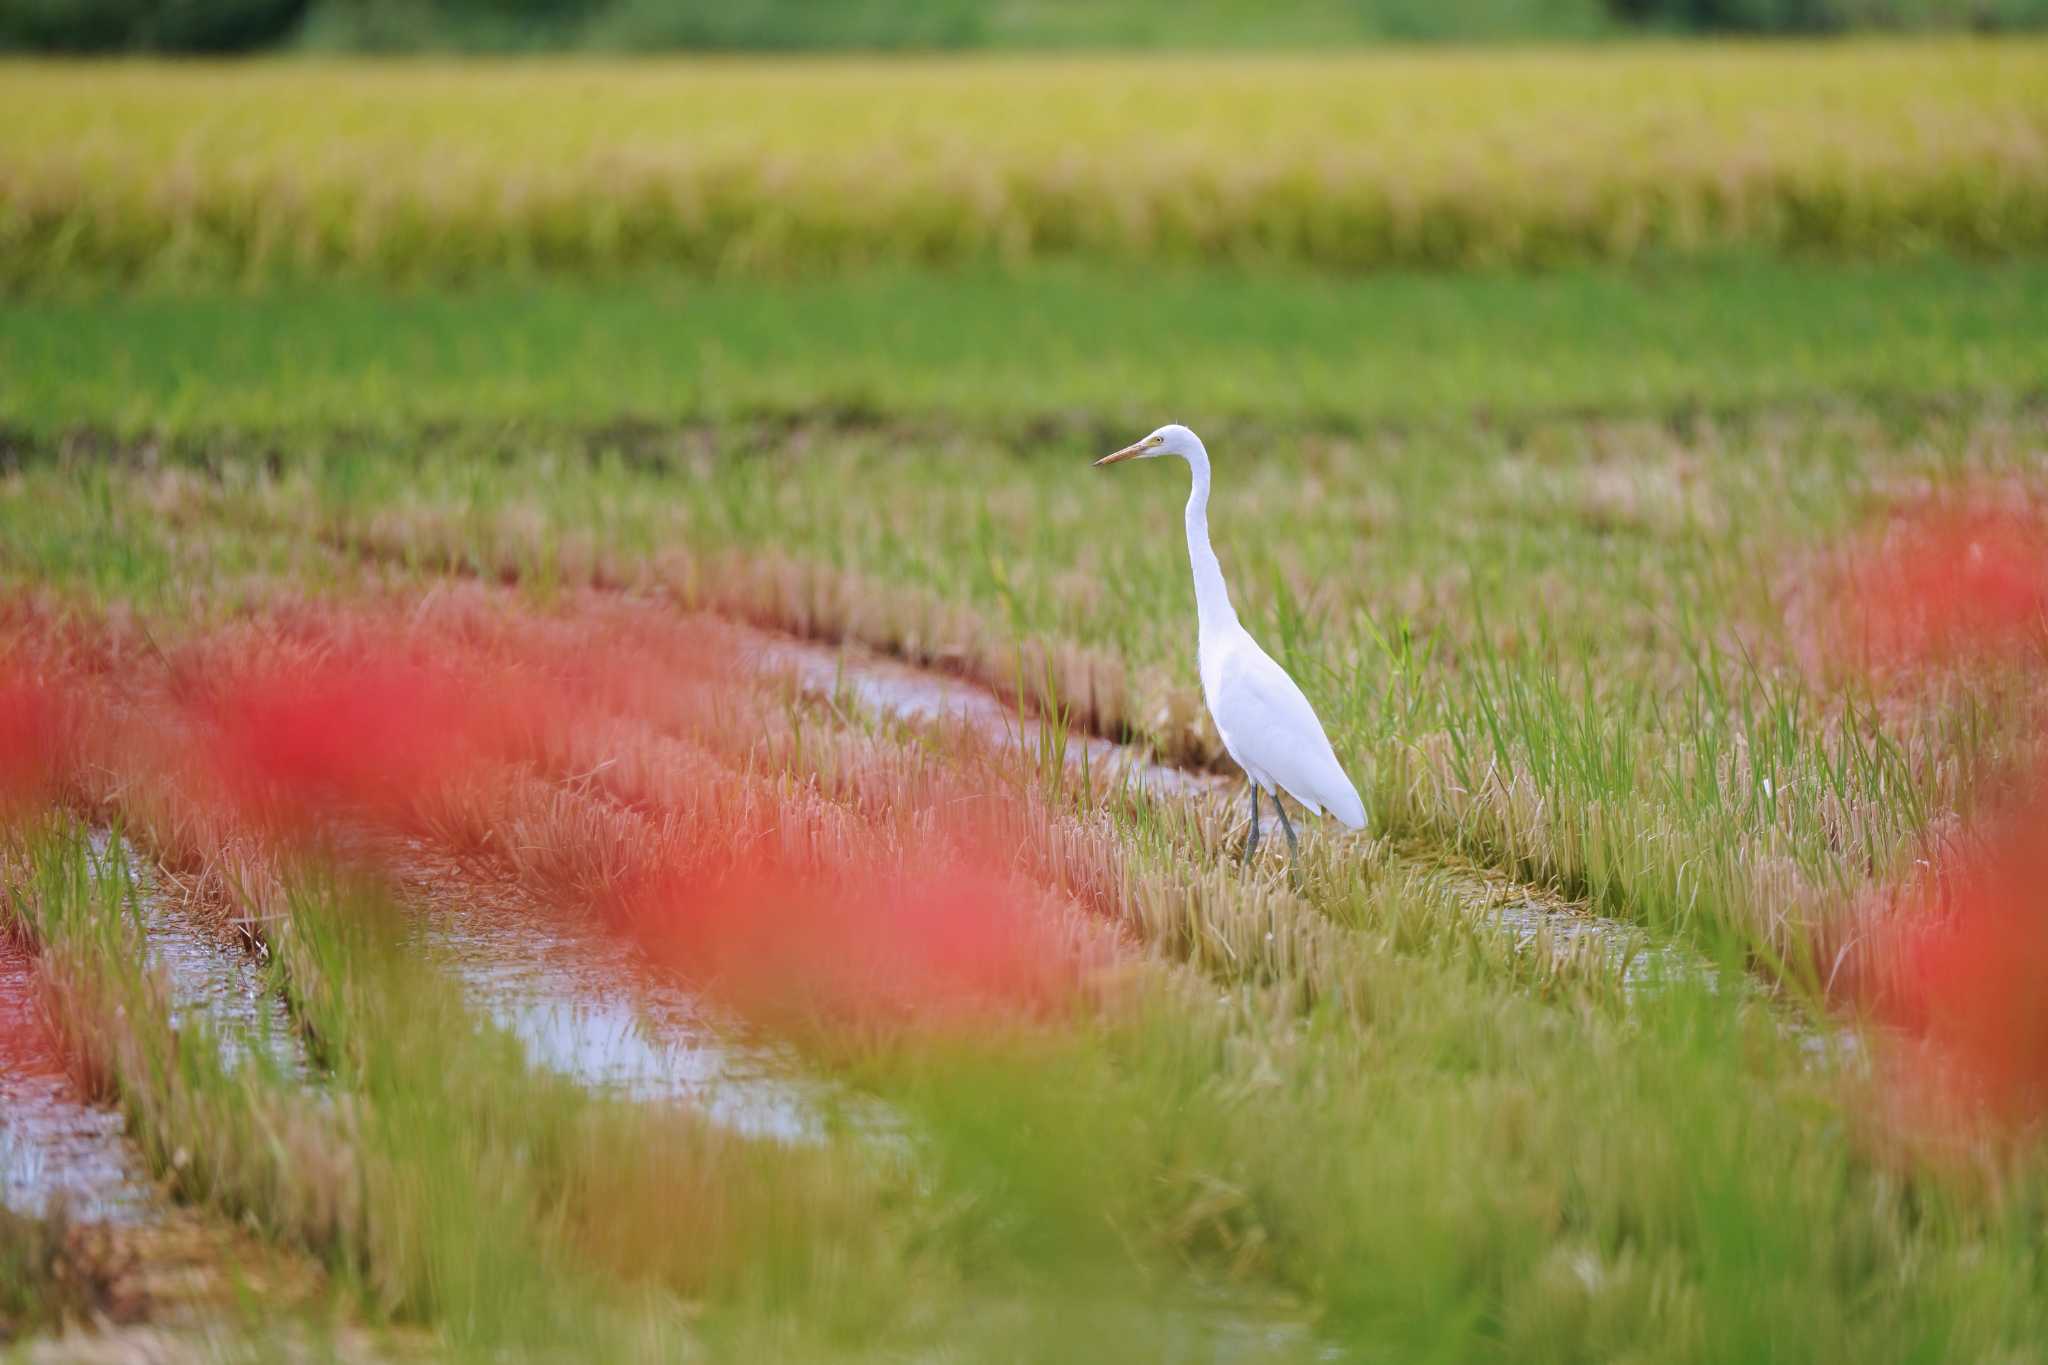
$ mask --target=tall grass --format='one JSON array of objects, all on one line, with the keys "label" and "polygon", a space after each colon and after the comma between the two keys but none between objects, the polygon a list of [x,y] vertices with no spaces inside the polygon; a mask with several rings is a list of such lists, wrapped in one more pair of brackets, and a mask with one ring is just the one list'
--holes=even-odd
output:
[{"label": "tall grass", "polygon": [[[1241,415],[1235,432],[1178,409],[1213,438],[1216,540],[1241,612],[1316,702],[1380,822],[1371,838],[1308,833],[1299,866],[1237,868],[1238,808],[1082,787],[1045,750],[1016,757],[730,678],[693,702],[691,606],[857,639],[1026,694],[1066,725],[1122,732],[1193,762],[1214,756],[1195,688],[1178,469],[1088,470],[1098,411],[1044,427],[1042,458],[1016,458],[954,421],[601,429],[593,379],[563,426],[378,424],[307,434],[342,410],[291,392],[233,410],[283,419],[227,436],[163,394],[222,381],[206,353],[180,367],[158,343],[129,441],[26,435],[0,479],[8,696],[130,697],[128,723],[40,752],[7,785],[42,801],[54,767],[212,896],[251,895],[299,1018],[323,1044],[324,1096],[180,1046],[141,972],[122,868],[91,869],[75,829],[43,842],[9,911],[38,936],[69,1023],[182,1193],[328,1256],[364,1311],[419,1320],[476,1355],[700,1350],[737,1357],[1189,1355],[1226,1340],[1282,1360],[1336,1348],[1408,1358],[1912,1359],[2021,1357],[2044,1333],[2040,1147],[1943,1130],[1926,1146],[1893,1124],[1887,1051],[1810,1050],[1752,973],[1815,985],[1814,935],[1971,806],[1983,775],[2012,763],[2033,682],[1950,680],[1912,698],[1815,674],[1803,654],[1828,636],[1825,547],[1885,501],[1969,471],[2028,489],[2044,472],[2041,412],[1997,399],[1704,414],[1344,426]],[[245,822],[165,754],[195,714],[244,737],[229,753],[278,784],[409,820],[449,897],[505,893],[643,933],[743,850],[827,863],[846,845],[871,845],[886,868],[927,868],[959,844],[962,809],[995,809],[988,843],[1056,925],[1116,950],[1079,993],[991,1028],[856,1026],[815,959],[764,954],[785,990],[757,1019],[904,1115],[912,1161],[894,1168],[858,1141],[784,1152],[575,1090],[477,1017],[406,935],[404,880],[376,890],[275,860],[266,841],[321,821]],[[1516,941],[1498,910],[1562,890],[1683,942],[1700,973]],[[392,680],[358,689],[281,665],[357,659],[318,625],[351,619],[411,633],[461,681],[459,716],[431,686],[397,711]],[[518,699],[537,658],[592,683],[551,724],[478,758],[462,733]],[[650,898],[610,895],[652,860],[692,874]],[[105,340],[39,349],[39,365],[106,354]],[[70,390],[87,416],[119,402],[114,384]],[[416,803],[454,759],[474,779]],[[729,964],[774,939],[707,942]],[[1978,980],[1941,959],[1943,999]],[[45,672],[24,642],[76,650]],[[2004,1006],[2031,1019],[2023,974]]]},{"label": "tall grass", "polygon": [[1071,256],[1150,262],[1298,263],[1332,268],[1518,266],[1695,256],[1735,249],[1859,258],[1936,249],[2007,256],[2048,245],[2048,83],[2038,42],[1764,48],[1642,48],[1508,54],[1204,60],[506,66],[328,65],[209,67],[8,65],[0,82],[0,283],[15,290],[66,280],[259,280],[298,275],[450,280],[503,271],[593,273],[657,264],[705,274],[774,273],[898,262],[1004,262]]},{"label": "tall grass", "polygon": [[[1804,670],[1797,598],[1815,568],[1811,547],[1852,524],[1857,504],[1963,466],[2023,474],[2036,463],[2037,418],[1918,418],[1903,434],[1849,414],[1697,425],[1690,436],[1653,424],[1543,424],[1507,435],[1439,429],[1356,441],[1309,436],[1238,454],[1219,440],[1216,536],[1241,609],[1314,697],[1384,829],[1580,895],[1616,914],[1713,939],[1733,928],[1764,958],[1810,980],[1809,936],[1846,908],[2013,751],[1995,698],[1915,710],[1817,686]],[[963,447],[904,445],[888,438],[845,439],[828,452],[774,445],[695,467],[687,481],[612,459],[569,465],[544,452],[481,464],[449,448],[422,460],[340,452],[246,491],[165,474],[157,506],[171,523],[128,547],[152,563],[175,562],[184,524],[231,556],[351,579],[354,555],[410,573],[466,572],[550,588],[591,582],[647,590],[826,638],[850,637],[1060,702],[1082,727],[1134,736],[1184,760],[1213,761],[1219,750],[1192,675],[1179,487],[1150,468],[1113,483],[1084,463],[1006,462],[1000,485],[962,484]],[[91,516],[22,534],[104,541]],[[100,477],[90,466],[34,475],[58,502],[69,480]]]},{"label": "tall grass", "polygon": [[[526,1069],[508,1039],[476,1024],[406,939],[402,916],[323,877],[289,872],[282,965],[302,1018],[333,1047],[333,1101],[365,1188],[360,1275],[371,1300],[439,1326],[451,1345],[484,1354],[699,1347],[853,1358],[944,1342],[1035,1355],[1096,1347],[1168,1355],[1249,1337],[1254,1358],[1313,1359],[1321,1348],[1584,1357],[1629,1348],[1700,1361],[1769,1353],[1910,1360],[1923,1351],[1998,1352],[2040,1331],[2039,1252],[2030,1242],[2038,1163],[2015,1160],[1998,1194],[1894,1171],[1842,1123],[1812,1121],[1869,1103],[1854,1074],[1818,1069],[1746,992],[1654,976],[1632,999],[1611,971],[1530,960],[1469,907],[1378,851],[1310,839],[1297,892],[1221,870],[1232,854],[1228,827],[1081,803],[1023,832],[1021,869],[1050,854],[1128,861],[1109,906],[1184,894],[1216,925],[1275,922],[1311,950],[1252,971],[1240,952],[1205,957],[1152,933],[1096,1007],[1033,1029],[798,1031],[807,1050],[873,1088],[911,1119],[913,1176],[895,1183],[870,1151],[784,1152],[704,1133],[685,1120],[598,1102]],[[737,779],[927,855],[944,834],[907,806],[946,807],[998,780],[970,750],[897,742],[827,708],[783,718],[805,741],[738,723],[696,737]],[[89,986],[61,996],[75,1025],[171,1046],[134,977],[119,865],[88,877],[75,833],[37,847],[29,923]],[[648,809],[708,801],[698,782],[654,782],[673,761],[658,696],[644,732],[595,714],[576,723],[630,761],[616,793],[553,785],[555,794]],[[151,1141],[188,1129],[208,1139],[206,1161],[264,1161],[262,1135],[231,1118],[243,1097],[224,1093]],[[591,858],[590,822],[494,822],[511,858]],[[192,1070],[123,1060],[114,1072],[124,1093],[192,1081]],[[514,618],[573,639],[584,610]],[[1300,1307],[1262,1297],[1277,1287],[1306,1300],[1318,1330],[1303,1330]],[[688,818],[683,826],[717,836],[723,821]]]},{"label": "tall grass", "polygon": [[58,1325],[68,1320],[81,1321],[101,1306],[100,1270],[87,1258],[80,1256],[70,1220],[61,1207],[31,1217],[0,1206],[0,1346],[7,1345],[33,1331]]}]

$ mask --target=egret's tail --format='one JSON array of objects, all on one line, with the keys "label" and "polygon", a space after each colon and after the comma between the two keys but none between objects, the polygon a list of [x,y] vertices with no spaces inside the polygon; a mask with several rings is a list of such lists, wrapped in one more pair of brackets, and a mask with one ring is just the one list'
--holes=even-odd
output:
[{"label": "egret's tail", "polygon": [[1351,829],[1358,830],[1366,827],[1367,817],[1363,802],[1350,780],[1333,764],[1334,777],[1325,780],[1317,790],[1305,791],[1286,784],[1281,784],[1305,809],[1318,814],[1327,813]]},{"label": "egret's tail", "polygon": [[1356,830],[1365,828],[1367,820],[1365,807],[1356,790],[1347,784],[1347,789],[1328,804],[1330,814],[1349,828]]}]

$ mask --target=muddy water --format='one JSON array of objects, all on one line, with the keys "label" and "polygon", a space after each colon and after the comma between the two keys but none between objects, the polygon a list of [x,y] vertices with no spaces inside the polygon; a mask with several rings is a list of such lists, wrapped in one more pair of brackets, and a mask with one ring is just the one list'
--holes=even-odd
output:
[{"label": "muddy water", "polygon": [[122,1117],[114,1109],[89,1103],[69,1075],[64,1057],[40,1009],[34,956],[10,936],[0,934],[0,1205],[31,1217],[46,1213],[53,1201],[62,1200],[71,1216],[84,1221],[134,1222],[150,1216],[155,1200],[140,1155],[124,1137]]},{"label": "muddy water", "polygon": [[223,1060],[231,1069],[260,1054],[289,1076],[303,1080],[311,1075],[304,1049],[281,996],[267,987],[262,968],[254,957],[190,915],[159,885],[152,865],[106,831],[95,831],[89,844],[95,877],[106,877],[123,868],[136,893],[131,906],[144,933],[147,965],[165,984],[173,1027],[182,1029],[203,1022],[222,1051]]},{"label": "muddy water", "polygon": [[465,909],[434,909],[420,923],[426,946],[447,964],[477,1009],[520,1040],[532,1062],[600,1090],[640,1101],[687,1104],[737,1132],[795,1143],[821,1141],[841,1122],[868,1129],[886,1126],[879,1111],[822,1080],[804,1077],[792,1052],[749,1037],[736,1022],[719,1016],[705,1002],[654,972],[626,942],[562,916],[474,903]]},{"label": "muddy water", "polygon": [[514,885],[483,877],[419,840],[402,840],[382,851],[385,864],[395,869],[423,948],[447,968],[475,1010],[518,1039],[531,1062],[599,1091],[642,1102],[683,1104],[740,1133],[795,1143],[820,1141],[842,1125],[880,1135],[898,1127],[881,1105],[803,1071],[793,1051],[759,1038],[649,962],[631,943],[583,917],[538,903]]},{"label": "muddy water", "polygon": [[[88,1222],[159,1222],[165,1211],[139,1153],[125,1137],[122,1117],[114,1107],[89,1102],[69,1075],[62,1051],[40,1008],[34,954],[11,937],[0,936],[0,1204],[29,1215],[44,1212],[60,1198],[72,1218]],[[124,869],[135,893],[127,905],[143,932],[146,963],[165,985],[174,1025],[184,1027],[203,1019],[231,1067],[261,1052],[290,1074],[305,1076],[306,1061],[281,1000],[264,988],[260,971],[248,955],[219,940],[158,890],[149,867],[104,829],[89,836],[89,874],[98,882]]]},{"label": "muddy water", "polygon": [[[1023,714],[977,683],[915,667],[856,646],[833,647],[748,629],[751,654],[763,669],[792,675],[804,691],[827,697],[846,692],[869,710],[914,722],[963,724],[992,739],[1034,754],[1052,736],[1040,719]],[[1142,749],[1071,731],[1065,738],[1064,760],[1071,770],[1085,770],[1113,786],[1126,782],[1158,795],[1198,796],[1228,785],[1229,779],[1155,762]]]},{"label": "muddy water", "polygon": [[1526,949],[1547,937],[1553,952],[1562,959],[1589,950],[1620,971],[1625,988],[1631,993],[1680,979],[1711,980],[1711,965],[1673,944],[1656,944],[1642,928],[1609,918],[1562,909],[1529,899],[1498,906],[1496,913],[1501,927]]}]

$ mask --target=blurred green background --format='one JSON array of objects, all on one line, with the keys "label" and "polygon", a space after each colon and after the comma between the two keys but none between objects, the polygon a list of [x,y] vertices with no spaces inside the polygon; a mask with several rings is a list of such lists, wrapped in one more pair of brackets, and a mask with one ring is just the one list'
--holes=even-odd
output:
[{"label": "blurred green background", "polygon": [[340,51],[701,50],[883,50],[1015,48],[1298,46],[1383,41],[1571,39],[1629,33],[1741,32],[1805,34],[1877,29],[2005,30],[2048,26],[2048,0],[1306,0],[1279,7],[1241,0],[752,0],[0,0],[0,44],[17,50],[230,52],[282,47]]}]

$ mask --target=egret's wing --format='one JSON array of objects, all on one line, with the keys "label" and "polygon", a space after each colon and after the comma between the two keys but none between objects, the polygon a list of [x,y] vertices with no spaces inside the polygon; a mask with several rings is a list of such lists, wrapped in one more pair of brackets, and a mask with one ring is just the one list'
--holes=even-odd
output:
[{"label": "egret's wing", "polygon": [[1219,727],[1228,733],[1232,748],[1312,812],[1325,809],[1351,827],[1360,829],[1366,821],[1362,801],[1342,768],[1310,703],[1292,678],[1247,635],[1223,658],[1215,709]]}]

